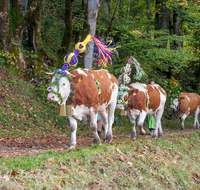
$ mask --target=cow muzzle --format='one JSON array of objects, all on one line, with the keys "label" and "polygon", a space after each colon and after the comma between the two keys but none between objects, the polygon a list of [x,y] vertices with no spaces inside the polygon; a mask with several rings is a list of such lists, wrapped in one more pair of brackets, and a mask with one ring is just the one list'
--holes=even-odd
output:
[{"label": "cow muzzle", "polygon": [[171,109],[175,109],[175,106],[174,105],[170,105],[170,106]]},{"label": "cow muzzle", "polygon": [[58,99],[54,96],[56,95],[48,94],[47,99],[48,100],[52,102],[58,102]]},{"label": "cow muzzle", "polygon": [[178,115],[178,108],[175,108],[173,111],[174,114],[177,115]]},{"label": "cow muzzle", "polygon": [[116,109],[123,110],[124,108],[125,107],[121,104],[117,104],[116,107]]}]

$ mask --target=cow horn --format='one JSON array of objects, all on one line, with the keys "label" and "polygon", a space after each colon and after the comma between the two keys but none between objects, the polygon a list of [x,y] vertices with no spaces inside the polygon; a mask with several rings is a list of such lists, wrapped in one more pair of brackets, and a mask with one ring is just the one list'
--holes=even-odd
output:
[{"label": "cow horn", "polygon": [[53,75],[54,73],[50,71],[51,72],[45,72],[45,74],[49,75]]}]

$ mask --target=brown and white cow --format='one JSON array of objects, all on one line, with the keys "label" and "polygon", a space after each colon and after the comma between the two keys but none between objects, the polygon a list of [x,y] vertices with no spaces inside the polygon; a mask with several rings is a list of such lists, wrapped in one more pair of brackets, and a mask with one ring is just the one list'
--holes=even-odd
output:
[{"label": "brown and white cow", "polygon": [[[153,115],[156,121],[155,125],[155,130],[153,134],[153,137],[162,136],[163,134],[161,124],[161,118],[163,114],[165,103],[167,98],[167,94],[164,89],[163,89],[158,85],[157,84],[151,85],[138,83],[134,83],[128,86],[131,92],[124,92],[123,97],[124,102],[127,104],[128,108],[128,116],[131,122],[132,128],[132,137],[136,139],[136,129],[135,131],[136,121],[135,121],[139,116],[138,125],[140,128],[140,133],[144,135],[145,134],[146,134],[145,130],[143,129],[143,125],[145,118],[149,115]],[[117,109],[124,109],[124,105],[120,104],[117,104]]]},{"label": "brown and white cow", "polygon": [[179,97],[173,100],[173,104],[175,105],[170,105],[170,109],[171,108],[178,112],[178,117],[180,118],[181,122],[181,129],[184,129],[184,121],[188,115],[193,114],[194,114],[194,123],[193,127],[195,128],[199,128],[198,115],[200,112],[200,97],[199,95],[195,93],[191,93],[181,92],[180,94],[179,92]]},{"label": "brown and white cow", "polygon": [[[63,103],[57,94],[50,91],[48,95],[47,99],[51,101],[56,102],[61,105],[61,104],[65,104],[68,99],[70,92],[70,88],[71,90],[70,84],[75,84],[75,95],[72,101],[72,116],[68,117],[70,122],[71,134],[71,140],[68,146],[70,148],[74,148],[76,145],[77,120],[81,120],[85,115],[89,115],[91,119],[90,126],[93,132],[95,142],[100,144],[101,142],[99,137],[97,133],[97,112],[99,112],[104,124],[104,141],[111,142],[112,140],[112,125],[114,121],[114,112],[116,107],[118,91],[119,84],[116,78],[106,70],[102,69],[103,70],[89,70],[88,72],[82,69],[77,69],[67,73],[73,76],[71,80],[63,76],[59,81],[59,92],[63,99]],[[101,91],[100,97],[98,97],[98,87],[94,79],[98,80]],[[54,85],[53,90],[57,92],[58,88]],[[55,82],[55,75],[52,79],[51,83]],[[94,78],[93,77],[89,72],[93,74]],[[108,114],[106,111],[107,108]]]}]

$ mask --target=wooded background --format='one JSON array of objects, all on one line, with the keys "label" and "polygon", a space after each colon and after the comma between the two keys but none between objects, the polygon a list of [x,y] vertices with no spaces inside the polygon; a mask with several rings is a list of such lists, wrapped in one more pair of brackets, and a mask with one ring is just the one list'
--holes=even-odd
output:
[{"label": "wooded background", "polygon": [[[40,81],[45,75],[45,71],[54,70],[62,67],[64,56],[74,51],[75,44],[83,40],[90,33],[100,39],[103,43],[108,44],[112,40],[111,45],[115,44],[118,46],[116,54],[118,58],[113,58],[115,65],[105,67],[118,78],[121,67],[125,65],[126,61],[132,56],[140,62],[148,77],[143,77],[142,82],[146,83],[150,80],[154,80],[159,84],[169,93],[170,87],[169,81],[172,76],[179,81],[184,91],[200,93],[200,32],[200,0],[100,0],[60,0],[0,0],[0,63],[1,63],[18,70],[20,76],[24,77],[28,81],[32,79]],[[83,67],[92,68],[92,64],[96,58],[93,59],[92,43],[79,60],[78,67]],[[133,75],[136,70],[133,67]],[[132,74],[132,82],[135,82]]]}]

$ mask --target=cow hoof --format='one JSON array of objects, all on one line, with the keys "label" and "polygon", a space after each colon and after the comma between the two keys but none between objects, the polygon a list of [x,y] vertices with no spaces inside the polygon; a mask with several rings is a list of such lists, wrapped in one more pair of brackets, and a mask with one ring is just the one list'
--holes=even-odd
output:
[{"label": "cow hoof", "polygon": [[101,145],[101,141],[99,140],[95,140],[94,138],[94,144],[98,144]]},{"label": "cow hoof", "polygon": [[69,150],[77,148],[76,147],[76,145],[68,145],[68,148]]},{"label": "cow hoof", "polygon": [[130,136],[134,139],[136,139],[136,135],[134,135]]},{"label": "cow hoof", "polygon": [[152,136],[152,138],[156,138],[155,139],[157,138],[157,134],[154,133]]},{"label": "cow hoof", "polygon": [[163,135],[163,133],[159,133],[159,137],[162,137]]},{"label": "cow hoof", "polygon": [[142,135],[146,135],[146,131],[145,130],[141,130],[140,133]]},{"label": "cow hoof", "polygon": [[103,138],[103,142],[106,143],[111,143],[112,141],[112,137],[111,136],[109,137]]}]

